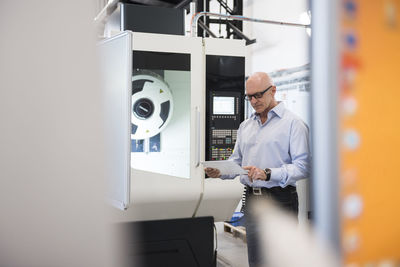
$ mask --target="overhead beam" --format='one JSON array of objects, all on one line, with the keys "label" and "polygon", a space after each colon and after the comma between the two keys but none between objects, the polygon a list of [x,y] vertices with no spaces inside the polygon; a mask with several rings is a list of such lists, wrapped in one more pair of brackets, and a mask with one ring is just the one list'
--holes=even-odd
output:
[{"label": "overhead beam", "polygon": [[218,38],[203,22],[199,20],[198,25],[204,30],[212,37],[214,38]]}]

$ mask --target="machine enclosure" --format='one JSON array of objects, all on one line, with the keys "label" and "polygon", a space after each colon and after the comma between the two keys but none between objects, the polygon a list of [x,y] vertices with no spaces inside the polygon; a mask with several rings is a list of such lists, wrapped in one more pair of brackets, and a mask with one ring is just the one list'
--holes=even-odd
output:
[{"label": "machine enclosure", "polygon": [[[206,88],[206,56],[221,56],[225,58],[233,57],[243,62],[243,84],[236,89],[239,93],[244,94],[244,51],[245,44],[243,40],[209,39],[171,35],[131,32],[127,31],[112,37],[114,41],[121,37],[123,43],[131,42],[130,47],[125,45],[125,49],[113,49],[114,44],[104,41],[100,46],[106,46],[117,62],[127,62],[125,58],[131,56],[131,64],[125,64],[125,70],[108,68],[107,76],[121,76],[121,70],[126,77],[122,77],[125,81],[131,79],[133,74],[145,72],[164,80],[169,86],[174,100],[172,116],[167,126],[159,134],[156,140],[133,140],[129,138],[132,130],[131,117],[136,115],[132,113],[132,101],[129,97],[132,91],[132,84],[126,83],[118,88],[110,88],[109,91],[115,91],[116,98],[114,110],[129,121],[120,122],[119,130],[125,135],[113,135],[114,140],[110,140],[110,144],[121,144],[115,153],[124,154],[118,159],[125,161],[110,164],[111,180],[109,184],[112,192],[109,196],[117,209],[112,210],[118,221],[134,221],[213,216],[216,221],[228,220],[232,215],[239,202],[244,188],[238,179],[228,180],[206,178],[200,161],[206,160],[206,136],[210,130],[207,126],[206,97],[208,88]],[[140,144],[146,147],[138,152],[131,146]],[[128,173],[121,173],[120,166],[130,166]],[[242,121],[244,112],[242,107],[238,118]],[[183,67],[177,62],[179,58],[183,59]],[[150,63],[152,57],[157,60]]]}]

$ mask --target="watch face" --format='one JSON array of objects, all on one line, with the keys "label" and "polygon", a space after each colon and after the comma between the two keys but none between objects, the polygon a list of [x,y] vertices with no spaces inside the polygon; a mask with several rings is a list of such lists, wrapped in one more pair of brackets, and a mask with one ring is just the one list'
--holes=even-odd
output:
[{"label": "watch face", "polygon": [[271,173],[271,169],[267,168],[264,170],[266,174],[266,181],[269,181],[270,179]]}]

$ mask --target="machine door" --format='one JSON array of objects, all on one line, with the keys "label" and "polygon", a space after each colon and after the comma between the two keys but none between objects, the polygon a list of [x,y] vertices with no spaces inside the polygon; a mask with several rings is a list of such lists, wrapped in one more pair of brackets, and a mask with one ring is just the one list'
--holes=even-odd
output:
[{"label": "machine door", "polygon": [[107,193],[109,201],[118,208],[122,209],[126,209],[130,198],[130,125],[131,104],[130,99],[131,92],[132,62],[132,32],[125,32],[116,36],[103,41],[98,44],[98,48],[100,60],[101,78],[101,84],[104,95],[105,118],[107,142],[107,149],[112,155],[113,161],[108,163],[107,167],[109,180],[107,182]]},{"label": "machine door", "polygon": [[200,151],[200,147],[205,144],[200,138],[200,127],[205,127],[199,114],[204,102],[204,73],[201,38],[190,38],[183,36],[142,33],[133,33],[132,74],[130,135],[131,145],[131,203],[123,220],[145,220],[179,218],[192,217],[200,198],[202,187],[203,170],[199,164],[200,159],[204,157],[204,152]]}]

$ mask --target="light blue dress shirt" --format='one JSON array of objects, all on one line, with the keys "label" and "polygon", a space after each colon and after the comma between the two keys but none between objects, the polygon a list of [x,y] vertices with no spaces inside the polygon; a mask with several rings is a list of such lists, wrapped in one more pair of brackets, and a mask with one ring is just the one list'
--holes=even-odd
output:
[{"label": "light blue dress shirt", "polygon": [[[262,125],[259,115],[255,113],[248,119],[242,122],[238,130],[236,143],[233,154],[228,159],[234,161],[241,166],[255,166],[261,169],[271,168],[271,176],[269,181],[257,180],[251,182],[246,174],[239,177],[242,184],[254,187],[265,187],[269,188],[278,186],[283,187],[290,185],[295,186],[296,181],[309,177],[310,161],[309,138],[309,131],[307,126],[301,119],[286,108],[283,103],[280,103],[268,112],[268,120]],[[221,179],[233,179],[235,176],[222,175]]]}]

